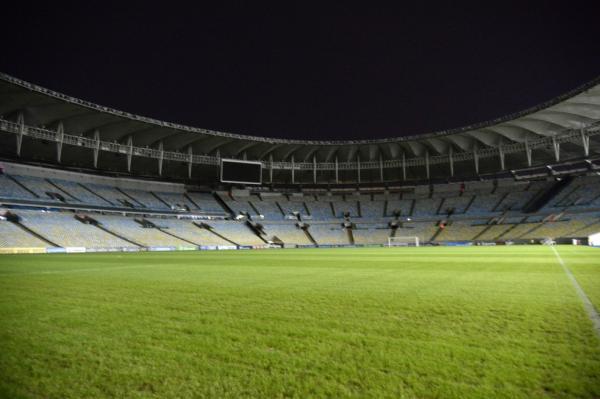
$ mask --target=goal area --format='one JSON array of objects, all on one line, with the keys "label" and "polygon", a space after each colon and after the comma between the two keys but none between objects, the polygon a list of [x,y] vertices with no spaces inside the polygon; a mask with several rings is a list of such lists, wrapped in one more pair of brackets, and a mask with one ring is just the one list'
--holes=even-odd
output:
[{"label": "goal area", "polygon": [[414,246],[418,247],[420,244],[419,238],[416,236],[395,236],[393,237],[388,237],[388,247],[401,246]]}]

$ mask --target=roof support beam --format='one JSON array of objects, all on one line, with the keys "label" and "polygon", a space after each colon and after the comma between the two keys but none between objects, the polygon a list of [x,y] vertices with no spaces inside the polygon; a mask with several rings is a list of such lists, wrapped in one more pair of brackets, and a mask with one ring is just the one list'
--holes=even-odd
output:
[{"label": "roof support beam", "polygon": [[158,148],[159,152],[158,167],[158,172],[159,176],[162,176],[163,165],[164,157],[164,150],[163,143],[162,139],[159,143]]},{"label": "roof support beam", "polygon": [[473,155],[475,170],[477,175],[479,175],[479,158],[478,149],[477,145],[476,145],[473,151]]},{"label": "roof support beam", "polygon": [[499,152],[500,166],[501,170],[505,170],[505,155],[504,150],[502,145],[501,144],[498,148]]},{"label": "roof support beam", "polygon": [[127,153],[127,171],[130,172],[131,172],[131,168],[133,151],[133,142],[131,134],[129,137],[128,135],[127,144],[128,148]]},{"label": "roof support beam", "polygon": [[188,179],[191,179],[192,177],[193,158],[193,150],[191,145],[187,147],[188,161]]},{"label": "roof support beam", "polygon": [[581,129],[582,144],[583,146],[584,152],[584,156],[589,156],[589,145],[590,141],[589,136],[584,129]]},{"label": "roof support beam", "polygon": [[556,162],[559,162],[560,158],[560,143],[556,141],[556,137],[554,135],[552,138],[552,143]]},{"label": "roof support beam", "polygon": [[317,182],[317,166],[316,157],[313,153],[313,183],[316,184]]},{"label": "roof support beam", "polygon": [[429,181],[430,178],[430,166],[429,155],[429,151],[427,148],[425,151],[425,162],[426,172],[426,176]]},{"label": "roof support beam", "polygon": [[272,154],[269,154],[269,171],[270,183],[273,183],[273,158]]},{"label": "roof support beam", "polygon": [[379,161],[380,177],[380,181],[383,182],[384,180],[383,163],[383,157],[381,153],[379,155]]},{"label": "roof support beam", "polygon": [[62,151],[64,139],[64,125],[62,121],[61,120],[58,124],[56,133],[57,141],[57,162],[61,164]]},{"label": "roof support beam", "polygon": [[532,165],[532,151],[530,147],[527,138],[525,141],[525,148],[527,159],[527,163],[530,168]]},{"label": "roof support beam", "polygon": [[98,162],[100,150],[100,133],[98,129],[95,129],[93,133],[93,138],[95,142],[93,152],[93,164],[94,168],[98,168]]},{"label": "roof support beam", "polygon": [[295,167],[294,160],[294,156],[292,153],[291,160],[291,170],[292,184],[296,183],[295,182]]},{"label": "roof support beam", "polygon": [[454,161],[453,152],[453,148],[454,147],[450,146],[448,156],[449,160],[450,176],[453,177],[454,177]]},{"label": "roof support beam", "polygon": [[402,171],[403,181],[407,180],[406,179],[407,174],[406,173],[406,158],[404,150],[402,153]]},{"label": "roof support beam", "polygon": [[19,158],[21,154],[22,142],[25,130],[24,115],[22,112],[19,112],[17,119],[18,127],[18,131],[16,139],[16,153]]},{"label": "roof support beam", "polygon": [[360,154],[357,153],[357,181],[360,185],[361,181],[361,169],[360,158]]},{"label": "roof support beam", "polygon": [[335,161],[335,180],[336,184],[339,183],[339,171],[338,158],[336,154]]}]

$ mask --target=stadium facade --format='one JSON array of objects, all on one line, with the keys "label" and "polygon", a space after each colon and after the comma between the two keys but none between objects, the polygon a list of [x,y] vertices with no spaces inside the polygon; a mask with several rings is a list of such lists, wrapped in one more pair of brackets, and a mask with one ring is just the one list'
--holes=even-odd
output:
[{"label": "stadium facade", "polygon": [[[419,237],[421,242],[438,244],[528,242],[581,239],[600,230],[600,78],[551,101],[519,113],[463,128],[415,136],[375,140],[327,141],[277,139],[219,132],[155,120],[86,102],[1,74],[0,79],[0,155],[3,161],[0,195],[4,220],[0,221],[0,245],[5,251],[32,250],[113,250],[225,248],[277,246],[383,245],[392,237]],[[220,182],[220,169],[223,158],[260,162],[263,184],[251,187]]]}]

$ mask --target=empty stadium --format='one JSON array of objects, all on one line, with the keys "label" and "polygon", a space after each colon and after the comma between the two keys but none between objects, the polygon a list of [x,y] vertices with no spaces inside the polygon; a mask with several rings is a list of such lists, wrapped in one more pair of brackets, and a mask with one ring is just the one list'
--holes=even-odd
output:
[{"label": "empty stadium", "polygon": [[[213,130],[141,115],[128,109],[117,109],[54,89],[68,83],[57,78],[53,89],[15,74],[0,72],[0,398],[141,397],[198,397],[583,398],[600,398],[600,77],[523,110],[465,126],[426,133],[338,139],[291,138]],[[437,113],[433,96],[427,116]],[[248,60],[239,69],[252,68]]]}]

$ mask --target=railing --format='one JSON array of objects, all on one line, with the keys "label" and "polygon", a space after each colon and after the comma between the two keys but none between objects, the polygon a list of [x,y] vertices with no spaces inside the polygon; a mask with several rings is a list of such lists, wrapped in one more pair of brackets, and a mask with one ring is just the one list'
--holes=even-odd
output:
[{"label": "railing", "polygon": [[[344,170],[371,170],[445,164],[451,162],[457,162],[496,157],[507,154],[522,153],[537,149],[552,149],[555,143],[573,143],[583,146],[583,141],[592,136],[600,135],[600,121],[588,125],[582,129],[567,129],[556,135],[543,137],[520,143],[514,143],[493,147],[482,148],[478,150],[439,155],[402,159],[395,159],[380,161],[350,162],[274,162],[262,161],[263,168],[275,170],[314,170],[321,171]],[[150,148],[138,147],[128,144],[103,141],[87,137],[67,134],[60,134],[56,131],[17,123],[0,118],[0,132],[26,136],[32,138],[96,150],[133,156],[182,162],[201,165],[220,165],[220,157],[205,155],[196,155]]]}]

